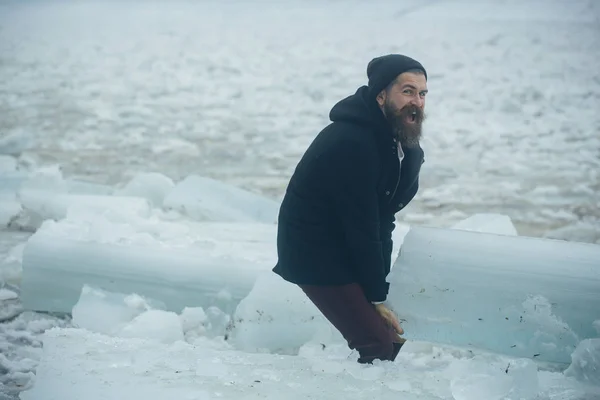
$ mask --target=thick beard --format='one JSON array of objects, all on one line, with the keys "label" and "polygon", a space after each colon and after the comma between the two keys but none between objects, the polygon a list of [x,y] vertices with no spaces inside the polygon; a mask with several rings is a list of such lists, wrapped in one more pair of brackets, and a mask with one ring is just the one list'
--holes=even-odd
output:
[{"label": "thick beard", "polygon": [[[425,118],[425,115],[422,109],[409,105],[399,109],[392,103],[386,99],[384,106],[384,111],[386,118],[391,126],[394,136],[403,146],[411,148],[419,146],[422,133],[422,124]],[[405,123],[405,118],[410,115],[414,110],[416,113],[416,122],[412,124]]]}]

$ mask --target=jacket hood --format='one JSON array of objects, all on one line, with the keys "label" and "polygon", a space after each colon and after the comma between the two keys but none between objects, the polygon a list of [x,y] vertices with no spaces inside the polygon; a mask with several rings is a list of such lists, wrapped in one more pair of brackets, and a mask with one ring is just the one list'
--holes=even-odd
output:
[{"label": "jacket hood", "polygon": [[375,100],[369,97],[369,91],[367,86],[362,86],[353,94],[343,99],[333,106],[329,114],[331,122],[345,122],[352,123],[364,126],[377,127],[381,127],[381,124],[386,122],[383,114],[377,106]]}]

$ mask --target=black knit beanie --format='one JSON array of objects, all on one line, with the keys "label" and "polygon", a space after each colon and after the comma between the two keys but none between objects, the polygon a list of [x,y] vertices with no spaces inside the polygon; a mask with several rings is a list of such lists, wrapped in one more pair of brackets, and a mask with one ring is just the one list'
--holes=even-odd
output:
[{"label": "black knit beanie", "polygon": [[425,69],[418,61],[406,56],[398,54],[390,54],[383,56],[377,57],[371,60],[367,67],[368,85],[370,89],[370,93],[373,98],[384,89],[400,74],[409,70],[416,69],[422,70],[427,80],[427,73]]}]

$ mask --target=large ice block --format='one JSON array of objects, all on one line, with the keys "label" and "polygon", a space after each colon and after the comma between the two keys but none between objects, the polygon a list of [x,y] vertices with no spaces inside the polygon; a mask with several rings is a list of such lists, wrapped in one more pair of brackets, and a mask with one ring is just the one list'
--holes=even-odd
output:
[{"label": "large ice block", "polygon": [[188,225],[147,220],[144,226],[136,226],[129,222],[120,224],[104,219],[96,223],[67,219],[58,223],[47,223],[31,237],[25,248],[23,257],[22,300],[25,308],[42,311],[69,312],[77,302],[82,288],[85,284],[112,292],[135,293],[163,302],[167,310],[179,312],[185,307],[207,307],[215,305],[227,312],[232,312],[237,302],[249,293],[259,273],[269,270],[274,266],[276,254],[275,248],[276,226],[268,224],[221,223],[217,222],[196,223]]},{"label": "large ice block", "polygon": [[228,184],[205,177],[191,175],[177,184],[164,200],[164,207],[168,210],[175,210],[191,218],[202,221],[208,220],[242,222],[276,223],[279,209],[279,203],[273,200]]},{"label": "large ice block", "polygon": [[413,227],[405,238],[401,252],[389,277],[391,287],[388,299],[402,319],[407,338],[459,345],[468,345],[516,356],[568,364],[572,353],[581,340],[598,336],[593,324],[600,318],[600,245],[455,230],[419,227]]}]

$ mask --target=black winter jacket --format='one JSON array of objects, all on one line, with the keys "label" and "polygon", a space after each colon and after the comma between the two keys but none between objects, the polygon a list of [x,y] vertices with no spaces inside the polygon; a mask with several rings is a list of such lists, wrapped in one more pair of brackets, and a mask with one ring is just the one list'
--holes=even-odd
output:
[{"label": "black winter jacket", "polygon": [[369,99],[367,86],[362,86],[354,94],[338,102],[330,112],[331,123],[318,134],[299,162],[290,180],[279,212],[277,242],[278,261],[273,271],[294,284],[335,285],[359,283],[369,301],[385,301],[389,287],[386,278],[390,271],[392,244],[392,232],[395,227],[395,214],[412,200],[418,189],[420,168],[424,160],[422,148],[403,148],[404,155],[399,176],[400,161],[396,144],[390,127],[374,99]]}]

